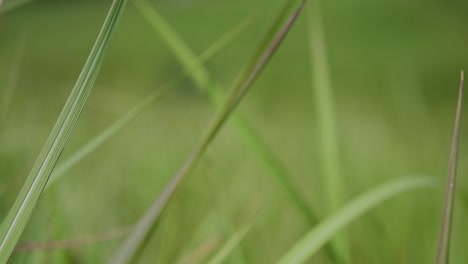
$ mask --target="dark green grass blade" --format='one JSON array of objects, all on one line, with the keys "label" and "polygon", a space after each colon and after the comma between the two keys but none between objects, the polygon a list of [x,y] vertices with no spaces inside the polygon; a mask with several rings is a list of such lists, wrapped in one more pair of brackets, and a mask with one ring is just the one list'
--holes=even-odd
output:
[{"label": "dark green grass blade", "polygon": [[289,249],[277,263],[280,264],[290,264],[303,263],[316,253],[341,230],[346,226],[358,218],[366,212],[390,198],[397,196],[401,193],[422,188],[437,186],[437,181],[429,177],[410,177],[391,181],[374,188],[359,196],[323,221],[317,226],[308,232]]},{"label": "dark green grass blade", "polygon": [[24,32],[19,36],[18,44],[16,49],[14,58],[5,88],[3,89],[2,94],[0,108],[0,135],[5,127],[5,125],[8,115],[10,109],[10,105],[18,82],[20,69],[24,55],[24,52],[26,48],[28,33]]},{"label": "dark green grass blade", "polygon": [[3,5],[0,0],[0,15],[4,14],[5,13],[16,9],[23,6],[24,5],[32,2],[36,0],[14,0],[4,1]]},{"label": "dark green grass blade", "polygon": [[198,71],[198,70],[204,62],[210,59],[220,51],[246,28],[241,25],[242,27],[238,26],[231,30],[230,30],[198,57],[193,57],[181,74],[181,76],[159,90],[153,92],[148,95],[121,118],[88,142],[82,147],[75,152],[67,159],[63,162],[60,162],[52,174],[46,186],[46,190],[56,182],[60,178],[64,176],[67,171],[77,164],[84,158],[89,155],[100,146],[121,130],[151,105],[188,76],[193,74]]},{"label": "dark green grass blade", "polygon": [[138,222],[135,228],[111,261],[110,263],[128,263],[135,260],[143,248],[152,231],[155,227],[161,215],[166,208],[178,189],[180,188],[183,182],[192,171],[197,163],[203,155],[205,151],[236,106],[251,86],[253,82],[284,39],[302,9],[304,2],[302,2],[300,6],[283,26],[278,31],[275,35],[269,36],[270,44],[266,49],[254,57],[255,65],[246,71],[245,78],[232,88],[230,93],[224,105],[217,113],[212,122],[208,127],[207,132],[203,138],[188,157],[177,173],[172,178],[162,192]]},{"label": "dark green grass blade", "polygon": [[[316,224],[317,218],[309,208],[305,199],[301,195],[294,183],[291,181],[286,168],[275,156],[273,152],[261,138],[247,123],[241,115],[234,113],[232,117],[232,122],[250,147],[254,151],[259,155],[270,169],[277,180],[286,191],[293,202],[300,210],[303,215],[308,221],[310,225]],[[176,32],[157,11],[153,5],[147,0],[136,0],[132,2],[156,32],[165,42],[183,66],[184,65],[190,65],[195,55]],[[206,67],[202,67],[193,75],[192,79],[201,92],[207,93],[213,105],[217,107],[221,107],[225,97],[222,93],[221,85],[214,80]],[[294,1],[287,1],[282,9],[269,34],[286,20],[290,10]],[[259,45],[259,50],[263,49],[269,44],[265,40]]]},{"label": "dark green grass blade", "polygon": [[459,91],[456,113],[453,135],[450,155],[449,168],[445,192],[445,199],[443,207],[442,218],[438,246],[436,261],[437,264],[444,264],[449,263],[450,244],[452,221],[454,197],[456,182],[457,166],[458,158],[459,138],[461,118],[462,103],[464,80],[464,72],[462,71],[461,73]]},{"label": "dark green grass blade", "polygon": [[27,223],[38,200],[56,163],[59,158],[78,119],[97,76],[104,57],[104,52],[108,46],[110,38],[124,9],[126,0],[115,0],[110,9],[101,31],[82,71],[54,127],[14,204],[0,227],[0,264],[6,263]]}]

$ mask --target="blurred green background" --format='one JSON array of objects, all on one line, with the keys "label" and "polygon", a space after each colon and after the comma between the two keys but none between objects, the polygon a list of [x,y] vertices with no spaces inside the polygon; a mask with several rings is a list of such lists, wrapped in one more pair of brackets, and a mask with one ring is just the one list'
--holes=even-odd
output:
[{"label": "blurred green background", "polygon": [[[345,201],[386,180],[417,174],[446,178],[460,69],[468,69],[468,4],[464,1],[345,1],[322,1],[322,13],[335,106]],[[127,127],[75,167],[43,196],[21,241],[54,240],[95,233],[133,224],[151,203],[199,140],[215,110],[204,95],[200,94],[188,78],[142,114]],[[28,36],[12,104],[0,140],[0,218],[4,217],[16,197],[74,84],[104,20],[111,1],[53,1],[39,0],[0,16],[0,91],[6,85],[19,41],[23,33]],[[269,202],[254,227],[229,259],[229,263],[272,263],[310,228],[261,160],[228,122],[177,197],[146,250],[141,263],[176,263],[210,239],[226,238],[246,220],[264,199]],[[318,147],[317,114],[311,76],[306,19],[303,13],[280,49],[238,109],[286,168],[311,207],[323,217],[321,178]],[[100,74],[79,122],[63,155],[62,160],[122,116],[149,93],[176,78],[183,68],[164,43],[130,3],[112,41]],[[353,263],[431,263],[435,257],[443,193],[443,187],[404,195],[385,203],[348,227]],[[206,64],[215,79],[228,88],[249,59],[283,2],[279,0],[162,0],[152,2],[194,51],[200,53],[246,17],[253,16],[254,22],[237,38]],[[120,238],[66,249],[15,253],[11,263],[101,263],[118,247]],[[468,263],[466,228],[468,200],[460,191],[455,204],[452,263]],[[467,166],[467,122],[462,122],[458,189],[468,191]],[[327,263],[320,255],[311,259],[311,263]]]}]

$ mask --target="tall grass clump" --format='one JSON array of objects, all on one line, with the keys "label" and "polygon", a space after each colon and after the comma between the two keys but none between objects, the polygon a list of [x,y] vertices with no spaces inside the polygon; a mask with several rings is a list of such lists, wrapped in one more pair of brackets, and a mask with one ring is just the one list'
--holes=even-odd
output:
[{"label": "tall grass clump", "polygon": [[[305,199],[295,184],[292,180],[286,167],[275,155],[272,150],[262,139],[255,130],[250,127],[243,116],[238,113],[233,113],[231,118],[232,122],[237,130],[249,146],[251,150],[259,156],[270,169],[272,174],[284,189],[293,202],[310,225],[316,224],[318,219],[316,215],[309,207]],[[151,3],[147,0],[136,0],[132,2],[138,10],[167,45],[182,65],[189,67],[194,62],[195,54]],[[218,108],[222,106],[226,96],[222,93],[222,85],[213,78],[209,70],[202,64],[200,65],[191,77],[200,92],[207,94],[213,106]],[[286,2],[271,28],[274,29],[283,21],[287,18],[288,12],[296,1],[286,1]],[[266,46],[266,42],[261,45]]]},{"label": "tall grass clump", "polygon": [[266,45],[261,45],[255,54],[250,64],[238,80],[232,87],[223,105],[218,111],[207,129],[207,131],[201,141],[197,145],[155,201],[138,222],[134,230],[122,245],[110,262],[111,263],[128,263],[136,260],[144,247],[147,240],[156,226],[161,215],[168,206],[176,193],[191,172],[219,131],[250,88],[285,37],[296,20],[306,1],[302,1],[300,5],[289,18],[285,23],[268,34],[264,42]]},{"label": "tall grass clump", "polygon": [[[185,264],[312,263],[335,264],[362,263],[408,263],[465,264],[468,260],[463,232],[468,202],[464,172],[462,104],[464,76],[461,72],[447,177],[436,177],[446,170],[449,133],[453,112],[452,90],[445,91],[446,79],[466,59],[458,50],[451,56],[445,45],[467,40],[450,34],[464,32],[462,27],[443,30],[442,18],[459,22],[455,9],[431,5],[423,12],[412,12],[420,3],[364,2],[343,3],[299,0],[253,1],[176,1],[132,0],[127,9],[127,1],[57,3],[29,0],[0,0],[0,264],[7,263],[166,263]],[[232,76],[231,67],[242,60],[240,72],[228,88],[222,76]],[[438,14],[437,30],[423,18]],[[199,43],[211,44],[202,53],[195,52]],[[241,103],[252,98],[256,102],[241,110]],[[216,32],[222,32],[216,41],[209,41]],[[125,20],[115,31],[125,10]],[[103,25],[98,35],[92,30]],[[82,57],[84,64],[74,62]],[[60,104],[62,96],[69,98]],[[445,180],[445,199],[442,192]]]}]

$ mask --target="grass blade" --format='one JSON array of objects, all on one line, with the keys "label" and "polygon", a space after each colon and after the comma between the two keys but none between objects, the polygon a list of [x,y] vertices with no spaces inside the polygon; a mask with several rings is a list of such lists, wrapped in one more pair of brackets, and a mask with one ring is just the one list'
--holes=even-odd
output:
[{"label": "grass blade", "polygon": [[164,95],[165,93],[173,88],[184,79],[198,71],[200,65],[214,56],[236,37],[245,29],[243,22],[242,24],[229,31],[213,44],[198,57],[194,57],[190,62],[186,64],[186,68],[181,72],[181,76],[163,87],[159,90],[153,92],[148,95],[122,117],[95,137],[88,142],[82,147],[71,155],[68,159],[58,165],[52,174],[46,186],[46,190],[51,186],[70,169],[121,130],[152,104]]},{"label": "grass blade", "polygon": [[247,221],[243,225],[238,231],[234,233],[232,237],[223,245],[207,263],[208,264],[218,264],[225,263],[226,258],[229,257],[230,254],[238,245],[251,229],[258,219],[259,215],[262,211],[263,207],[262,207]]},{"label": "grass blade", "polygon": [[437,181],[429,177],[408,177],[388,182],[380,186],[376,187],[356,198],[341,209],[337,211],[323,221],[317,226],[308,232],[287,251],[277,263],[280,264],[289,264],[304,263],[341,230],[346,226],[366,212],[390,198],[394,197],[403,192],[428,187],[437,186]]},{"label": "grass blade", "polygon": [[453,135],[450,155],[449,168],[445,192],[445,199],[443,207],[442,218],[438,246],[436,261],[437,264],[444,264],[449,263],[450,242],[452,221],[454,197],[456,181],[457,167],[458,158],[459,138],[461,118],[462,103],[464,80],[464,72],[462,71],[461,73],[459,91]]},{"label": "grass blade", "polygon": [[20,69],[24,55],[24,52],[26,48],[27,40],[28,36],[27,32],[23,32],[19,37],[18,44],[15,54],[14,59],[8,78],[6,86],[3,91],[1,99],[0,125],[0,135],[3,130],[7,119],[10,108],[11,101],[15,90],[16,89],[19,76]]},{"label": "grass blade", "polygon": [[[308,7],[308,29],[310,56],[310,62],[312,70],[311,78],[313,82],[313,89],[317,114],[317,126],[319,133],[317,142],[319,155],[319,163],[321,166],[321,178],[323,182],[323,187],[325,191],[325,212],[330,213],[336,211],[341,205],[343,192],[343,179],[341,173],[341,166],[340,162],[337,124],[334,111],[335,107],[328,62],[325,38],[320,6],[320,1],[316,1]],[[348,263],[349,257],[349,247],[345,235],[339,235],[334,240],[332,244],[335,248],[341,259]]]},{"label": "grass blade", "polygon": [[6,1],[6,2],[2,4],[2,1],[0,1],[0,15],[13,10],[17,8],[21,7],[24,5],[32,2],[36,0],[9,0],[11,1]]},{"label": "grass blade", "polygon": [[55,165],[59,158],[78,119],[97,76],[104,57],[104,53],[109,43],[110,38],[124,9],[126,0],[115,0],[112,5],[94,46],[70,95],[54,127],[39,156],[9,213],[0,228],[0,264],[6,263],[19,238],[25,227]]},{"label": "grass blade", "polygon": [[100,242],[118,239],[126,235],[130,231],[130,227],[123,227],[119,228],[116,228],[103,232],[92,234],[86,234],[64,239],[48,241],[32,242],[25,242],[17,245],[14,250],[16,252],[47,251],[54,250],[59,250],[75,248],[86,246]]},{"label": "grass blade", "polygon": [[188,254],[182,256],[180,260],[175,262],[178,264],[193,264],[204,263],[207,258],[219,247],[222,241],[220,236],[221,235],[217,234],[205,241],[200,245],[193,251]]},{"label": "grass blade", "polygon": [[173,198],[176,192],[181,186],[183,182],[192,171],[197,163],[201,158],[207,148],[242,98],[246,93],[256,78],[277,49],[298,16],[305,2],[303,1],[294,13],[284,25],[279,29],[277,34],[273,36],[268,36],[270,44],[266,49],[257,54],[254,58],[255,62],[252,67],[247,69],[241,80],[237,84],[233,86],[227,99],[224,105],[217,113],[212,122],[209,126],[207,132],[203,138],[188,157],[177,173],[174,175],[163,191],[138,222],[135,228],[113,258],[110,263],[127,263],[134,261],[144,246],[151,232],[155,227],[161,215]]},{"label": "grass blade", "polygon": [[[275,156],[272,151],[261,138],[247,123],[239,114],[234,113],[232,117],[232,122],[241,135],[253,151],[255,151],[270,169],[276,179],[286,191],[293,202],[300,210],[305,219],[312,225],[317,223],[317,218],[307,204],[306,200],[301,195],[297,188],[288,175],[287,169]],[[195,55],[176,32],[148,0],[135,0],[133,3],[137,9],[153,28],[163,39],[182,65],[190,65]],[[207,93],[213,105],[217,107],[221,107],[225,97],[222,93],[221,85],[214,80],[206,67],[202,67],[193,75],[192,79],[201,92]],[[273,30],[279,27],[283,21],[287,19],[288,12],[295,1],[287,1],[282,9],[280,14],[267,35],[272,34]],[[268,44],[267,40],[260,44],[259,50],[265,49]]]}]

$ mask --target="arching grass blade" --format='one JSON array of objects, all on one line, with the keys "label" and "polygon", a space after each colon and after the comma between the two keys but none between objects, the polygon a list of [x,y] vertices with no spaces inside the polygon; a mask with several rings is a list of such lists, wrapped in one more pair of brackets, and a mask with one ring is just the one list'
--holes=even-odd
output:
[{"label": "arching grass blade", "polygon": [[359,196],[324,220],[317,226],[308,232],[289,249],[277,263],[280,264],[293,264],[304,263],[337,234],[341,230],[365,213],[388,199],[396,196],[404,192],[429,187],[437,186],[437,181],[429,177],[410,177],[391,181],[374,188]]}]

